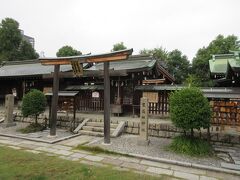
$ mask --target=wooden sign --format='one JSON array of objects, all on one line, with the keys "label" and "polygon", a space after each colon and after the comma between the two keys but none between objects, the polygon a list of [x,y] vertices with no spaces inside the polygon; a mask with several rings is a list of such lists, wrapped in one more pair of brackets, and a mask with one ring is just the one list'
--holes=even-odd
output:
[{"label": "wooden sign", "polygon": [[143,97],[145,97],[149,100],[147,101],[153,103],[158,103],[159,96],[158,98],[158,92],[143,92]]}]

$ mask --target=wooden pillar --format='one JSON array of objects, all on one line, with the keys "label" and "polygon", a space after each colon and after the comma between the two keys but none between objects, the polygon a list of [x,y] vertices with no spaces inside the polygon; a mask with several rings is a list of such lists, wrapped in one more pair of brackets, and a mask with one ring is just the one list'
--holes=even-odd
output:
[{"label": "wooden pillar", "polygon": [[60,65],[54,65],[53,83],[53,93],[51,109],[51,117],[50,121],[51,125],[50,130],[50,136],[55,136],[56,134],[56,130],[57,114],[58,98],[59,82],[59,75]]},{"label": "wooden pillar", "polygon": [[109,69],[109,62],[104,62],[104,143],[106,144],[110,144],[110,86]]},{"label": "wooden pillar", "polygon": [[53,97],[49,96],[50,100],[49,98],[49,118],[48,116],[49,122],[48,127],[51,128],[51,109],[52,111],[51,106],[52,108],[51,104],[52,98]]}]

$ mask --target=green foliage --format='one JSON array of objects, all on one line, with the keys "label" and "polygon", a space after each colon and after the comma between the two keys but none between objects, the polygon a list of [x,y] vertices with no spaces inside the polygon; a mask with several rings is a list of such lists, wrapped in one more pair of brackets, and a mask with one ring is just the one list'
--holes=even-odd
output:
[{"label": "green foliage", "polygon": [[194,130],[192,129],[208,128],[210,125],[211,112],[209,103],[207,99],[203,95],[199,88],[189,87],[191,88],[186,88],[179,91],[176,91],[170,95],[170,115],[171,119],[175,126],[181,128],[185,131]]},{"label": "green foliage", "polygon": [[144,55],[148,55],[153,56],[153,57],[162,61],[166,61],[168,57],[168,53],[166,49],[162,47],[158,47],[160,48],[148,49],[144,49],[139,52],[140,54]]},{"label": "green foliage", "polygon": [[192,65],[192,70],[194,75],[199,78],[201,82],[201,86],[211,86],[214,84],[213,83],[210,79],[209,61],[214,54],[228,54],[230,50],[237,50],[238,48],[238,46],[236,42],[238,38],[236,37],[238,36],[230,35],[226,37],[223,36],[223,35],[219,35],[206,47],[200,48],[197,52],[196,57],[193,58]]},{"label": "green foliage", "polygon": [[113,45],[113,49],[110,51],[117,51],[127,49],[127,48],[124,44],[123,42],[119,42],[121,43],[117,43]]},{"label": "green foliage", "polygon": [[201,83],[199,79],[200,78],[198,78],[194,75],[189,74],[185,81],[184,80],[184,85],[190,87],[199,87]]},{"label": "green foliage", "polygon": [[30,43],[26,42],[23,38],[20,31],[19,27],[19,23],[13,19],[9,18],[6,18],[1,21],[0,26],[0,62],[3,61],[14,61],[19,60],[34,59],[38,58],[38,55],[33,48]]},{"label": "green foliage", "polygon": [[13,19],[9,18],[6,18],[2,20],[0,24],[0,61],[8,61],[16,60],[18,56],[18,49],[22,39],[21,33],[19,29],[19,23]]},{"label": "green foliage", "polygon": [[31,124],[24,128],[18,130],[21,132],[24,133],[31,133],[41,131],[45,129],[45,127],[38,123],[31,123]]},{"label": "green foliage", "polygon": [[56,52],[57,57],[62,57],[73,56],[82,55],[82,52],[77,50],[70,46],[66,45],[67,46],[64,46],[58,50],[57,54]]},{"label": "green foliage", "polygon": [[37,59],[39,56],[35,51],[30,43],[24,40],[23,39],[20,45],[19,52],[19,54],[18,59],[21,60],[33,59]]},{"label": "green foliage", "polygon": [[197,138],[192,138],[185,136],[178,136],[174,138],[169,148],[171,150],[174,152],[188,155],[193,156],[207,156],[211,155],[213,151],[211,145],[207,142],[201,139]]},{"label": "green foliage", "polygon": [[34,116],[36,117],[35,121],[36,119],[35,123],[37,123],[37,119],[38,115],[44,112],[47,103],[46,102],[46,98],[44,94],[40,91],[35,89],[33,89],[23,97],[22,108],[22,113],[24,117],[30,116]]},{"label": "green foliage", "polygon": [[187,78],[189,70],[190,65],[188,60],[187,57],[188,56],[182,55],[182,52],[176,49],[168,53],[167,62],[168,71],[175,77],[176,81],[177,84],[181,84]]}]

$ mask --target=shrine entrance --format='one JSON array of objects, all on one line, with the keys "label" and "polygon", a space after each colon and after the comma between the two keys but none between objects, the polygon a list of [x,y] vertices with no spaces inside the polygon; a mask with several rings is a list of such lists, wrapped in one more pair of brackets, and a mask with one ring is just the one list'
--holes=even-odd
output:
[{"label": "shrine entrance", "polygon": [[109,62],[114,61],[127,60],[130,54],[131,55],[133,51],[133,49],[129,49],[125,50],[117,51],[114,52],[102,54],[92,55],[85,55],[65,57],[47,58],[39,58],[40,61],[42,65],[54,65],[53,84],[53,93],[51,107],[50,125],[51,123],[50,132],[50,136],[56,136],[57,109],[58,102],[59,80],[60,65],[64,65],[71,64],[72,66],[73,71],[76,76],[81,77],[83,74],[83,63],[97,63],[104,62],[104,143],[109,144],[110,142],[110,89],[109,66]]}]

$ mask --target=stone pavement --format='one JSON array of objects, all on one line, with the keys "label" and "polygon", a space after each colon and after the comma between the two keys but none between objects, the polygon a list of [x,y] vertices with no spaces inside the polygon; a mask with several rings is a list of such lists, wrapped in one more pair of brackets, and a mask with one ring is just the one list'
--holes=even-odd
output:
[{"label": "stone pavement", "polygon": [[222,160],[226,161],[221,163],[221,167],[234,170],[240,171],[240,147],[223,146],[219,145],[214,145],[214,148],[215,152],[219,152],[217,154],[218,157],[224,159]]},{"label": "stone pavement", "polygon": [[[49,156],[56,156],[63,159],[71,161],[78,161],[83,164],[86,164],[92,166],[102,166],[100,167],[109,166],[115,169],[125,171],[133,171],[139,173],[144,173],[154,175],[169,175],[176,179],[177,178],[187,179],[194,180],[206,180],[227,179],[229,180],[240,179],[240,171],[239,175],[228,173],[218,172],[207,170],[194,168],[190,167],[186,167],[170,164],[157,162],[140,158],[128,157],[119,155],[99,154],[94,154],[90,152],[81,150],[74,150],[71,144],[77,144],[73,140],[69,141],[69,146],[58,143],[56,144],[51,144],[31,141],[13,138],[0,136],[0,146],[4,146],[15,149],[25,151],[36,154],[45,154]],[[63,143],[67,145],[67,142]]]}]

